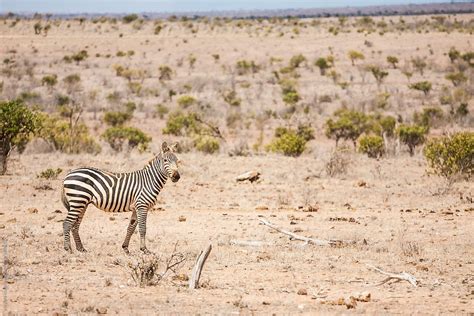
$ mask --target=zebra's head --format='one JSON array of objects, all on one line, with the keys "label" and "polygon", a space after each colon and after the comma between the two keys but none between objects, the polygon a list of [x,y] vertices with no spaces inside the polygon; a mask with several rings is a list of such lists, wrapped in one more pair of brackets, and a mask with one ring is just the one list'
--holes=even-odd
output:
[{"label": "zebra's head", "polygon": [[162,143],[162,148],[161,152],[163,169],[166,173],[169,178],[174,182],[177,182],[180,178],[180,176],[178,168],[178,159],[175,154],[174,152],[176,148],[176,144],[170,146],[165,142]]}]

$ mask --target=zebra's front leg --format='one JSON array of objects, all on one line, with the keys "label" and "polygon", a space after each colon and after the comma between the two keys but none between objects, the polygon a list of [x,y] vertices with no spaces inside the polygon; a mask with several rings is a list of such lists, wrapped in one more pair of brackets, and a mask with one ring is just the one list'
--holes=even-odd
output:
[{"label": "zebra's front leg", "polygon": [[137,222],[137,214],[135,210],[134,209],[131,217],[130,222],[127,229],[127,233],[124,241],[122,245],[122,247],[126,254],[130,254],[128,249],[130,240],[135,230],[138,223]]},{"label": "zebra's front leg", "polygon": [[149,252],[146,246],[146,240],[145,242],[146,232],[146,226],[147,212],[147,208],[141,207],[143,208],[138,208],[137,213],[139,230],[140,238],[140,250],[146,253],[150,253]]}]

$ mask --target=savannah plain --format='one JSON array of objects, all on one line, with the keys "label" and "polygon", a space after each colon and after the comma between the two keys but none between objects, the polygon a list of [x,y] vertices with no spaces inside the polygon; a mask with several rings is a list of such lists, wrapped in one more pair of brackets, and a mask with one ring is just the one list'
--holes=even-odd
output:
[{"label": "savannah plain", "polygon": [[[59,115],[59,96],[67,96],[76,109],[73,119],[87,127],[90,136],[102,151],[70,153],[70,147],[59,150],[46,140],[33,139],[22,154],[15,151],[9,156],[7,173],[0,177],[0,237],[7,242],[6,271],[2,270],[5,297],[0,304],[6,313],[57,315],[95,313],[120,314],[315,314],[320,313],[419,314],[469,314],[474,312],[474,184],[461,178],[451,184],[430,172],[420,144],[412,155],[395,137],[386,141],[386,153],[375,160],[353,148],[352,141],[339,141],[337,152],[335,141],[326,136],[326,123],[341,106],[370,114],[392,115],[398,124],[414,122],[414,113],[429,107],[441,109],[442,113],[431,126],[427,139],[456,131],[474,131],[473,68],[448,58],[451,47],[462,53],[473,51],[474,14],[401,17],[235,20],[218,19],[180,20],[133,20],[128,23],[110,18],[57,20],[44,17],[29,20],[10,18],[0,20],[1,100],[24,99],[24,103],[52,116]],[[66,253],[63,248],[62,222],[67,213],[60,200],[61,180],[69,170],[86,165],[121,172],[139,169],[159,151],[162,141],[181,143],[181,181],[167,183],[147,221],[147,247],[160,258],[159,273],[170,254],[180,252],[187,260],[155,285],[141,287],[132,280],[129,264],[140,260],[138,231],[131,239],[129,257],[120,249],[131,213],[108,214],[89,206],[79,231],[87,253]],[[147,151],[128,148],[116,151],[101,136],[108,127],[104,122],[105,112],[122,111],[128,101],[137,106],[126,125],[140,129],[152,138]],[[218,132],[219,150],[207,154],[196,148],[193,134],[174,135],[163,132],[174,112],[198,113],[201,120]],[[267,150],[277,127],[297,128],[300,124],[311,127],[315,139],[309,139],[301,156],[291,157]],[[339,247],[318,246],[294,240],[259,223],[261,218],[301,236],[352,241]],[[203,270],[199,289],[188,290],[187,281],[197,256],[210,242],[213,248]],[[394,273],[408,272],[418,279],[416,288],[406,281],[377,284],[386,277],[370,268],[369,264]],[[461,66],[467,79],[455,86],[444,76],[454,71]],[[252,169],[261,173],[259,181],[236,182],[235,177]],[[298,98],[282,98],[282,79],[291,81]],[[409,88],[410,84],[424,80],[433,84],[428,94]],[[332,56],[329,68],[323,76],[315,60]],[[369,64],[388,73],[379,83],[371,73]],[[47,179],[38,176],[47,168],[60,169],[58,176]],[[468,113],[460,118],[452,112],[465,102]],[[78,61],[63,58],[87,50],[87,56]],[[365,292],[366,301],[352,301],[346,298]],[[349,51],[359,51],[365,58],[351,61]],[[237,245],[235,241],[259,241],[259,246]],[[296,66],[289,61],[300,53],[305,58]],[[413,60],[426,61],[422,71],[414,66]],[[396,68],[387,62],[387,56],[397,56]],[[78,75],[79,80],[63,80],[70,75]],[[56,76],[57,82],[45,80],[44,76]],[[39,35],[33,29],[40,23]]]}]

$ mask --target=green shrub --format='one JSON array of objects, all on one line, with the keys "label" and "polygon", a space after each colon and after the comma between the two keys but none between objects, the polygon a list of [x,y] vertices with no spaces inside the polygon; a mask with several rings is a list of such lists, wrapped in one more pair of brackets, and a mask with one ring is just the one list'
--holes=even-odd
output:
[{"label": "green shrub", "polygon": [[212,154],[220,150],[220,145],[219,140],[215,137],[208,135],[200,135],[195,138],[194,143],[195,146],[197,150],[205,153]]},{"label": "green shrub", "polygon": [[131,119],[132,118],[132,114],[128,112],[111,111],[104,113],[104,117],[103,119],[105,123],[109,125],[114,127],[117,126],[121,126]]},{"label": "green shrub", "polygon": [[330,65],[326,58],[321,57],[316,60],[314,64],[316,66],[320,69],[320,73],[321,75],[325,75],[327,69],[330,68]]},{"label": "green shrub", "polygon": [[467,79],[468,79],[464,73],[460,72],[456,72],[454,73],[450,73],[445,76],[446,79],[452,82],[453,86],[457,87],[458,86],[467,81]]},{"label": "green shrub", "polygon": [[297,103],[300,99],[300,97],[297,91],[289,91],[285,93],[284,93],[282,98],[285,103],[291,105],[293,105]]},{"label": "green shrub", "polygon": [[260,68],[254,61],[253,61],[242,60],[238,61],[236,65],[237,73],[239,75],[250,74],[257,73],[258,72]]},{"label": "green shrub", "polygon": [[397,57],[395,56],[387,56],[387,59],[386,59],[389,64],[391,64],[394,69],[398,68],[397,67],[397,65],[399,61]]},{"label": "green shrub", "polygon": [[394,134],[396,124],[396,120],[394,117],[390,116],[383,116],[385,117],[381,117],[378,121],[381,127],[382,135],[384,134],[389,137],[392,137]]},{"label": "green shrub", "polygon": [[406,125],[400,125],[397,130],[397,134],[401,142],[408,146],[410,155],[413,156],[415,147],[424,143],[425,139],[425,136],[427,132],[427,128],[425,126],[411,125],[412,126]]},{"label": "green shrub", "polygon": [[147,150],[148,146],[152,138],[139,129],[132,127],[125,127],[121,126],[119,127],[110,127],[103,133],[102,138],[115,150],[120,152],[123,148],[123,144],[128,143],[128,148],[132,149],[137,147],[140,152]]},{"label": "green shrub", "polygon": [[291,68],[297,68],[302,64],[306,62],[307,60],[305,56],[301,54],[299,54],[294,56],[290,59],[290,60],[289,64]]},{"label": "green shrub", "polygon": [[372,65],[371,65],[367,67],[367,70],[371,72],[375,79],[378,85],[381,85],[386,77],[387,77],[389,73],[378,66]]},{"label": "green shrub", "polygon": [[351,62],[354,67],[356,59],[357,60],[364,60],[365,58],[365,57],[361,52],[353,50],[351,50],[348,52],[348,56],[351,61]]},{"label": "green shrub", "polygon": [[429,166],[435,174],[439,175],[448,179],[454,176],[459,175],[469,178],[474,175],[474,132],[461,132],[453,135],[433,139],[428,142],[424,149],[424,155],[426,158]]},{"label": "green shrub", "polygon": [[180,97],[177,100],[178,103],[181,107],[186,108],[196,103],[198,101],[193,97],[188,95],[184,95]]},{"label": "green shrub", "polygon": [[74,60],[77,64],[84,60],[88,57],[88,52],[85,50],[81,50],[81,51],[71,56],[70,55],[70,59]]},{"label": "green shrub", "polygon": [[427,81],[420,81],[422,82],[417,82],[410,85],[409,86],[410,89],[419,90],[417,91],[422,91],[425,95],[426,96],[428,95],[432,88],[432,86],[431,82]]},{"label": "green shrub", "polygon": [[451,62],[452,63],[453,63],[458,59],[461,57],[461,53],[455,48],[453,47],[449,50],[448,55]]},{"label": "green shrub", "polygon": [[267,150],[274,152],[281,153],[287,156],[293,156],[295,157],[300,155],[304,152],[306,145],[306,141],[303,136],[298,135],[295,131],[288,129],[283,132],[280,130],[274,140],[267,146]]},{"label": "green shrub", "polygon": [[60,168],[55,169],[49,168],[48,169],[41,171],[38,175],[37,173],[37,178],[40,178],[48,180],[55,180],[63,170]]},{"label": "green shrub", "polygon": [[136,14],[128,14],[130,15],[125,15],[122,19],[123,23],[129,24],[130,23],[138,19],[138,15]]},{"label": "green shrub", "polygon": [[55,74],[51,75],[47,75],[43,77],[41,81],[42,85],[46,85],[50,87],[51,87],[57,84],[57,75]]},{"label": "green shrub", "polygon": [[159,79],[160,81],[171,80],[172,70],[169,66],[163,65],[159,67],[159,73],[160,71]]},{"label": "green shrub", "polygon": [[11,150],[16,147],[18,148],[20,152],[22,151],[32,135],[37,134],[41,127],[41,121],[37,114],[29,109],[20,100],[11,100],[13,101],[0,102],[0,174],[5,174],[7,167],[7,158]]},{"label": "green shrub", "polygon": [[241,100],[237,95],[236,91],[235,90],[231,90],[223,95],[224,101],[228,104],[232,106],[240,106],[241,102]]},{"label": "green shrub", "polygon": [[364,113],[352,110],[342,109],[335,112],[336,120],[330,119],[326,120],[326,133],[327,137],[336,139],[336,147],[340,139],[351,140],[356,148],[356,140],[361,134],[367,130],[368,126],[368,117]]},{"label": "green shrub", "polygon": [[423,109],[422,113],[416,112],[415,112],[413,117],[415,124],[419,125],[424,126],[427,130],[434,125],[436,125],[440,122],[441,122],[444,117],[444,113],[442,109],[438,107],[430,107]]},{"label": "green shrub", "polygon": [[180,112],[175,112],[170,114],[166,123],[166,127],[162,130],[164,134],[169,134],[177,136],[181,136],[195,134],[199,134],[199,124],[196,118],[196,114],[192,113],[188,114]]},{"label": "green shrub", "polygon": [[100,152],[100,147],[89,134],[89,130],[85,124],[78,122],[73,126],[71,125],[71,121],[43,114],[41,116],[42,127],[40,131],[39,136],[48,142],[57,150],[65,153],[74,154],[84,152],[96,154]]},{"label": "green shrub", "polygon": [[156,111],[160,119],[163,119],[165,115],[169,113],[169,108],[162,104],[157,104],[156,107]]},{"label": "green shrub", "polygon": [[424,68],[425,69],[427,65],[426,60],[426,58],[422,57],[416,57],[411,60],[411,61],[414,68],[420,72],[420,76],[421,74],[423,77],[424,72]]},{"label": "green shrub", "polygon": [[63,82],[69,85],[73,85],[79,83],[81,78],[78,74],[72,74],[67,76],[63,79]]},{"label": "green shrub", "polygon": [[385,151],[383,138],[379,136],[375,135],[365,135],[359,138],[359,151],[368,155],[368,157],[373,158],[377,158],[381,157],[384,153]]}]

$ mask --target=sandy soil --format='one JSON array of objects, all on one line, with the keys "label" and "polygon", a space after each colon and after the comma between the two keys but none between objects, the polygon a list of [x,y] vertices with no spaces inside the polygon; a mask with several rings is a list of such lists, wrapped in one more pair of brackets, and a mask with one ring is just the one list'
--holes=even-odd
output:
[{"label": "sandy soil", "polygon": [[[446,53],[452,45],[463,51],[472,50],[472,36],[466,33],[394,33],[365,35],[354,32],[331,35],[323,28],[302,28],[298,36],[291,35],[292,26],[278,27],[265,37],[265,26],[256,31],[250,27],[225,26],[214,29],[201,24],[196,35],[180,23],[173,24],[154,36],[152,21],[136,31],[131,25],[87,24],[81,26],[78,21],[64,22],[51,29],[47,37],[33,35],[33,21],[23,21],[14,27],[0,24],[1,59],[14,55],[21,67],[10,79],[4,78],[2,99],[12,98],[24,91],[38,92],[45,111],[57,93],[67,93],[61,78],[72,73],[81,74],[81,88],[73,93],[84,100],[86,122],[97,139],[103,130],[102,111],[117,108],[117,103],[107,102],[107,96],[114,91],[121,93],[121,101],[134,100],[139,106],[131,123],[153,136],[152,151],[156,151],[163,140],[182,140],[161,134],[166,120],[156,117],[155,104],[164,103],[172,110],[177,108],[176,101],[168,102],[168,90],[172,88],[180,94],[190,94],[214,107],[205,114],[220,126],[228,141],[216,156],[191,152],[179,155],[183,162],[180,182],[166,184],[157,205],[148,218],[148,248],[165,260],[176,249],[188,258],[174,279],[172,274],[156,286],[138,287],[131,278],[128,263],[140,257],[137,233],[132,237],[130,257],[123,253],[121,246],[131,214],[111,214],[89,207],[81,226],[81,234],[87,253],[64,253],[61,221],[67,216],[60,200],[61,179],[68,170],[83,166],[92,166],[114,171],[136,170],[153,156],[149,153],[116,154],[104,145],[100,155],[68,155],[57,153],[40,153],[39,146],[31,145],[23,155],[12,154],[7,175],[0,177],[0,237],[8,244],[6,298],[1,300],[2,310],[17,314],[75,314],[103,312],[110,314],[174,313],[179,314],[313,314],[317,313],[422,314],[468,314],[474,312],[474,187],[472,182],[458,182],[446,193],[441,193],[446,186],[443,180],[426,174],[426,163],[418,148],[413,158],[404,150],[376,161],[355,153],[349,154],[350,165],[347,174],[330,178],[324,170],[335,144],[324,136],[323,122],[341,105],[367,110],[376,94],[383,90],[392,94],[387,112],[410,121],[413,111],[437,103],[441,89],[451,84],[443,78],[450,65]],[[248,157],[229,157],[226,151],[241,140],[252,146],[261,135],[254,118],[266,110],[284,111],[280,88],[274,81],[272,72],[286,65],[290,57],[301,52],[309,59],[308,65],[300,69],[299,88],[304,103],[311,104],[310,114],[297,113],[289,124],[302,120],[311,121],[317,137],[308,144],[308,150],[298,159],[260,152]],[[399,70],[388,69],[390,74],[381,88],[346,57],[349,49],[362,50],[368,63],[384,64],[387,55],[396,54],[403,61],[423,55],[429,63],[424,77],[415,72],[411,82],[427,79],[433,82],[433,92],[427,97],[407,88],[407,80]],[[340,247],[320,247],[293,240],[260,224],[259,216],[300,235],[324,239],[352,240],[356,243]],[[129,92],[126,79],[117,77],[113,68],[114,63],[151,71],[144,81],[141,96]],[[336,58],[337,70],[351,86],[344,91],[328,77],[322,77],[312,63],[315,58],[328,55],[331,50]],[[197,254],[210,242],[213,249],[203,271],[200,290],[189,290],[183,276],[189,276]],[[234,85],[242,101],[240,112],[246,115],[236,128],[226,127],[226,116],[232,111],[222,99],[222,93]],[[405,282],[377,285],[385,276],[367,268],[370,264],[395,273],[405,271],[415,276],[419,282],[416,288]],[[264,69],[255,75],[236,76],[231,69],[239,59],[255,60]],[[363,292],[371,293],[369,302],[358,302],[352,309],[336,304],[339,300]],[[275,127],[288,123],[279,117],[263,122],[264,144],[269,142]],[[79,65],[63,63],[62,57],[87,48],[90,57]],[[254,183],[236,183],[235,176],[250,170],[262,172],[261,181]],[[158,81],[158,66],[169,64],[175,70],[172,80],[163,84]],[[48,168],[64,169],[57,180],[39,180],[36,174]],[[42,75],[58,74],[59,84],[51,91],[41,84]],[[436,134],[461,128],[473,130],[470,119],[463,127],[450,123],[431,132]],[[257,247],[231,245],[233,240],[262,241],[265,245]],[[133,57],[116,57],[116,51],[135,50]],[[193,70],[186,63],[190,53],[198,58]],[[35,65],[33,77],[26,75],[26,61]],[[321,95],[329,95],[333,101],[326,103],[316,101]],[[272,55],[284,60],[272,66],[268,61]],[[219,63],[214,62],[210,54],[220,54]],[[468,21],[472,15],[458,16]],[[468,107],[474,111],[472,99]]]}]

